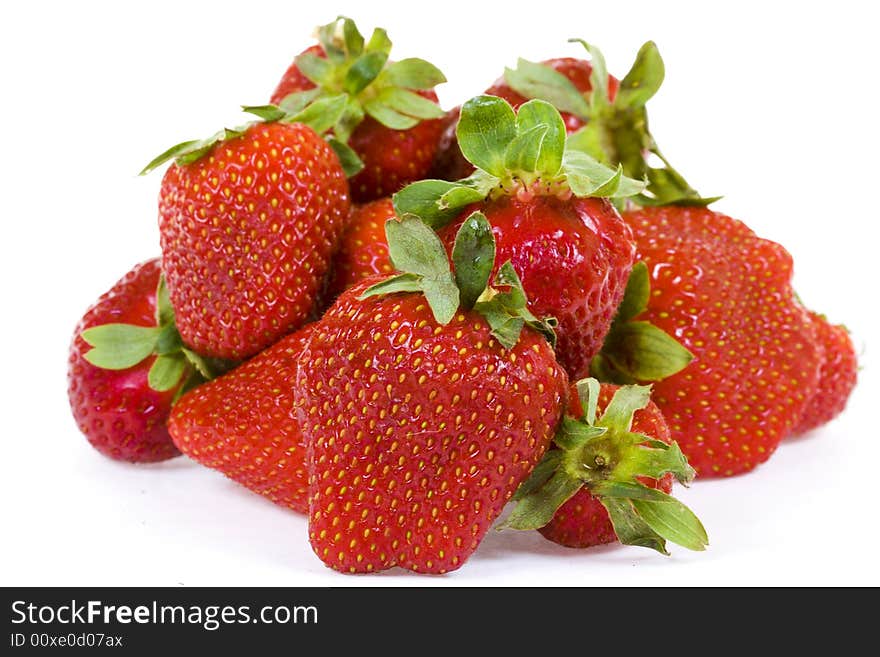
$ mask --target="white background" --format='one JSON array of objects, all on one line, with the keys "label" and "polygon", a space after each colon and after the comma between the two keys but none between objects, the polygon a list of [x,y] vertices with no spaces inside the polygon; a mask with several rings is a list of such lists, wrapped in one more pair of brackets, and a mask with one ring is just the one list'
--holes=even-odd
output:
[{"label": "white background", "polygon": [[[184,2],[6,2],[0,19],[2,246],[2,408],[0,585],[189,585],[718,585],[879,584],[876,464],[880,438],[871,409],[877,404],[877,191],[876,20],[867,2],[755,3],[560,2],[537,4],[470,2],[414,3]],[[653,130],[665,152],[704,195],[726,195],[715,207],[744,220],[760,234],[783,243],[796,258],[795,284],[805,303],[848,325],[861,352],[861,382],[844,417],[809,436],[783,445],[771,461],[752,474],[728,480],[699,482],[680,496],[701,516],[710,533],[711,547],[699,555],[675,548],[670,559],[636,548],[609,547],[579,552],[552,545],[537,534],[490,533],[465,567],[445,577],[416,577],[397,570],[380,576],[348,577],[327,570],[308,548],[305,518],[282,510],[183,457],[158,466],[137,467],[111,462],[90,449],[70,418],[66,396],[66,353],[72,329],[85,308],[136,262],[157,255],[156,199],[161,173],[138,179],[142,165],[169,145],[242,122],[237,106],[264,102],[294,55],[309,44],[312,27],[331,20],[339,12],[357,18],[364,30],[383,24],[395,42],[395,57],[420,56],[436,62],[451,80],[439,93],[446,108],[480,92],[519,56],[536,59],[581,53],[567,38],[580,36],[604,48],[611,71],[622,76],[643,40],[655,39],[668,65],[665,86],[650,105]]]}]

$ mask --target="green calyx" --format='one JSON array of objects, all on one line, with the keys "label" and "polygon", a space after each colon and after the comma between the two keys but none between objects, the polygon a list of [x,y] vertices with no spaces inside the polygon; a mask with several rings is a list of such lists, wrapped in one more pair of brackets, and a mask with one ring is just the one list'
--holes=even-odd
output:
[{"label": "green calyx", "polygon": [[[363,163],[347,143],[353,131],[368,115],[391,129],[406,130],[426,119],[436,119],[444,116],[443,110],[434,102],[419,95],[418,91],[430,89],[447,80],[441,71],[423,59],[411,58],[391,63],[387,62],[393,44],[382,28],[375,29],[369,40],[365,40],[352,19],[341,17],[318,29],[318,39],[326,57],[307,52],[296,58],[297,67],[316,87],[312,89],[290,94],[277,105],[243,106],[243,110],[266,122],[303,123],[323,136],[336,153],[347,176],[351,177],[363,169]],[[252,123],[232,129],[224,129],[206,139],[188,141],[175,145],[152,160],[140,173],[145,174],[173,159],[182,166],[203,157],[216,143],[242,135]]]},{"label": "green calyx", "polygon": [[650,387],[630,385],[618,389],[600,417],[596,414],[600,385],[596,379],[585,379],[576,383],[582,410],[581,417],[565,417],[554,439],[555,448],[549,451],[513,497],[516,505],[501,528],[525,530],[540,528],[548,524],[561,506],[582,488],[586,488],[606,509],[617,537],[623,544],[649,547],[667,555],[666,540],[692,550],[703,550],[708,544],[708,537],[698,518],[679,500],[639,482],[640,477],[659,479],[670,472],[680,483],[690,484],[695,474],[676,443],[668,444],[648,436],[631,431],[634,413],[646,407],[650,400]]},{"label": "green calyx", "polygon": [[462,107],[457,130],[458,143],[464,157],[476,167],[475,173],[460,181],[423,180],[409,185],[392,197],[398,215],[414,214],[435,228],[451,220],[467,205],[491,197],[507,195],[526,200],[538,195],[623,198],[639,193],[644,189],[643,183],[624,176],[621,166],[609,167],[599,162],[566,134],[564,122],[558,110],[545,100],[531,100],[515,111],[507,101],[493,96],[483,95],[468,100]]},{"label": "green calyx", "polygon": [[244,108],[264,119],[305,122],[325,137],[340,157],[347,174],[351,176],[362,168],[363,164],[347,144],[355,128],[368,116],[387,127],[396,130],[408,130],[424,120],[441,118],[445,114],[437,103],[418,94],[447,81],[442,72],[432,64],[422,59],[410,58],[395,62],[389,62],[392,43],[384,29],[376,28],[368,40],[361,34],[353,20],[339,16],[336,20],[318,29],[318,38],[325,57],[309,52],[299,55],[296,60],[297,67],[316,87],[310,90],[292,93],[281,100],[279,104]]},{"label": "green calyx", "polygon": [[[630,70],[621,82],[613,102],[609,99],[608,74],[604,57],[599,49],[578,38],[569,41],[582,44],[589,54],[592,67],[590,91],[585,94],[580,92],[568,78],[548,66],[520,59],[515,69],[505,69],[505,82],[524,97],[543,99],[586,122],[585,126],[570,137],[573,144],[608,166],[621,165],[626,176],[647,181],[646,191],[632,199],[641,205],[708,205],[719,198],[703,198],[665,158],[649,130],[646,103],[659,89],[665,76],[665,67],[656,45],[649,41],[641,47]],[[651,166],[648,160],[652,155],[662,166]]]},{"label": "green calyx", "polygon": [[456,236],[451,262],[442,243],[436,233],[416,216],[408,215],[399,220],[389,218],[385,227],[391,262],[399,273],[368,288],[359,298],[403,292],[423,293],[435,319],[441,325],[448,324],[459,310],[475,310],[485,318],[493,335],[504,348],[510,349],[517,343],[523,327],[527,326],[543,334],[551,344],[555,344],[555,318],[538,319],[527,309],[527,299],[520,280],[510,263],[506,262],[499,268],[492,287],[489,283],[495,260],[495,242],[491,227],[483,213],[473,212],[463,223]]},{"label": "green calyx", "polygon": [[620,384],[660,381],[683,370],[694,358],[692,353],[666,332],[647,321],[637,319],[647,308],[650,295],[650,278],[647,266],[644,262],[638,262],[632,269],[623,298],[599,354],[594,357],[591,363],[591,375],[602,381]]},{"label": "green calyx", "polygon": [[194,386],[211,379],[229,364],[206,360],[184,346],[175,323],[174,312],[169,299],[164,277],[161,276],[157,291],[156,326],[149,327],[117,323],[107,324],[90,328],[82,332],[81,337],[91,348],[84,356],[87,361],[97,367],[110,370],[123,370],[135,366],[151,356],[156,356],[148,374],[148,384],[154,390],[162,392],[177,388],[177,396]]}]

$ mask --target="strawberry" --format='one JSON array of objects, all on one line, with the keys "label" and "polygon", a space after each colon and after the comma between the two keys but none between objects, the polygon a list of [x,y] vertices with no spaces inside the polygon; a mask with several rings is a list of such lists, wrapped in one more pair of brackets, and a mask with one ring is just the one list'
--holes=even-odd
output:
[{"label": "strawberry", "polygon": [[441,237],[450,248],[460,225],[476,209],[485,214],[493,227],[500,261],[510,260],[524,286],[532,312],[539,316],[552,315],[558,320],[558,359],[572,379],[588,374],[591,357],[598,352],[624,292],[635,250],[630,231],[607,197],[621,197],[641,191],[642,186],[567,144],[565,126],[559,112],[545,101],[528,101],[515,112],[505,100],[490,96],[479,96],[463,104],[457,135],[464,155],[478,168],[472,176],[456,183],[430,179],[412,184],[393,197],[398,215],[415,214],[439,229]]},{"label": "strawberry", "polygon": [[163,258],[163,269],[181,336],[192,349],[209,356],[241,361],[259,352],[308,321],[350,208],[346,179],[338,159],[326,142],[310,126],[278,117],[274,120],[252,123],[240,129],[223,131],[204,141],[186,142],[166,151],[147,166],[144,173],[172,158],[177,158],[163,177],[159,201],[159,224]]},{"label": "strawberry", "polygon": [[[552,520],[538,531],[548,540],[565,546],[581,548],[614,542],[618,540],[608,514],[600,499],[592,494],[587,487],[583,487],[558,509]],[[669,444],[671,439],[667,425],[658,407],[650,400],[645,407],[635,411],[629,431]],[[668,494],[671,493],[674,476],[668,472],[659,479],[643,477],[636,479],[640,483]],[[619,387],[612,384],[601,384],[596,412],[603,412]],[[578,418],[584,414],[577,386],[573,385],[569,395],[568,416]]]},{"label": "strawberry", "polygon": [[293,388],[296,382],[297,360],[309,338],[314,324],[309,324],[283,339],[230,372],[185,394],[176,404],[168,422],[168,429],[175,444],[184,454],[206,466],[218,470],[233,480],[280,505],[305,513],[308,507],[308,478],[305,460],[305,446],[293,413]]},{"label": "strawberry", "polygon": [[[580,97],[589,95],[592,89],[592,66],[589,61],[567,57],[546,60],[537,64],[520,59],[517,70],[505,69],[505,75],[494,82],[484,93],[505,99],[515,110],[530,99],[539,98],[555,104],[560,111],[568,133],[575,132],[584,126],[587,121],[588,107],[582,107],[585,101]],[[444,130],[440,140],[431,173],[436,177],[445,180],[457,180],[473,173],[474,166],[464,158],[459,148],[455,132],[460,113],[460,107],[449,111],[444,119]],[[540,79],[548,77],[568,94],[578,98],[573,107],[563,101],[553,103],[558,99],[542,92],[547,90],[533,79],[535,71]],[[620,81],[608,74],[607,87],[609,99],[613,101]],[[520,91],[514,89],[511,84],[515,84]],[[562,108],[569,107],[569,112]]]},{"label": "strawberry", "polygon": [[[795,298],[791,286],[792,258],[780,245],[757,237],[743,222],[700,207],[670,206],[630,210],[622,215],[634,232],[639,258],[647,265],[633,270],[643,280],[630,286],[619,317],[615,320],[602,352],[594,363],[594,372],[602,379],[620,382],[657,380],[652,397],[665,416],[673,439],[677,441],[700,476],[728,476],[747,472],[769,458],[782,438],[792,431],[816,391],[823,355],[809,316]],[[670,356],[671,335],[689,351]],[[677,373],[659,371],[672,359]]]},{"label": "strawberry", "polygon": [[73,415],[79,427],[94,448],[109,458],[136,463],[163,461],[178,455],[164,424],[174,399],[185,385],[193,385],[208,375],[207,364],[197,356],[182,347],[164,285],[160,285],[161,271],[159,258],[138,264],[87,310],[75,329],[69,355],[68,372],[68,395]]},{"label": "strawberry", "polygon": [[382,274],[388,275],[393,271],[388,252],[384,229],[386,220],[396,217],[391,199],[386,198],[353,207],[340,243],[338,251],[333,259],[331,276],[327,295],[330,300],[334,299],[346,289],[364,278]]},{"label": "strawberry", "polygon": [[844,326],[830,324],[824,316],[814,312],[810,312],[811,321],[824,354],[821,367],[819,383],[815,392],[808,402],[793,431],[792,435],[800,435],[827,423],[842,412],[857,381],[858,363],[854,346],[847,330]]},{"label": "strawberry", "polygon": [[386,280],[369,279],[344,292],[317,324],[299,363],[296,391],[298,418],[308,446],[310,474],[309,535],[316,555],[331,568],[352,573],[374,572],[396,566],[428,574],[455,570],[467,560],[513,493],[542,457],[561,415],[567,391],[567,377],[553,358],[551,324],[537,320],[526,308],[526,298],[510,264],[501,266],[494,282],[508,291],[486,288],[494,261],[494,241],[485,217],[476,212],[463,225],[453,252],[454,276],[440,239],[415,216],[386,222],[392,262],[402,273]]},{"label": "strawberry", "polygon": [[[350,164],[352,198],[357,202],[364,202],[390,195],[406,184],[424,177],[431,166],[443,128],[440,118],[444,116],[432,87],[445,81],[443,74],[427,61],[413,58],[395,62],[388,61],[392,44],[384,30],[377,28],[366,42],[351,19],[341,18],[318,29],[319,45],[312,46],[295,58],[272,95],[270,103],[292,112],[319,112],[334,116],[331,131],[335,147],[345,151],[341,158]],[[326,103],[342,98],[342,105],[328,112]]]},{"label": "strawberry", "polygon": [[[629,72],[620,81],[608,74],[604,56],[598,48],[579,39],[571,39],[586,48],[590,59],[556,58],[538,64],[520,58],[515,69],[506,69],[503,77],[485,92],[503,98],[517,108],[528,99],[540,99],[551,103],[561,112],[573,145],[609,166],[621,165],[624,175],[648,182],[645,192],[637,197],[640,203],[646,205],[679,203],[706,204],[716,199],[703,199],[672,166],[662,153],[648,127],[646,104],[659,90],[665,75],[664,64],[655,43],[647,42],[641,47]],[[453,134],[455,117],[450,114],[433,171],[438,177],[453,180],[470,174],[474,169],[463,159]],[[663,164],[658,167],[648,163],[653,157]]]},{"label": "strawberry", "polygon": [[651,548],[666,554],[666,541],[670,540],[692,550],[704,550],[709,540],[701,523],[687,507],[668,495],[673,477],[687,485],[695,475],[677,444],[669,442],[669,434],[660,411],[650,401],[650,387],[637,385],[609,386],[591,378],[578,381],[570,398],[568,411],[554,440],[554,446],[515,495],[516,505],[502,527],[517,529],[538,529],[548,540],[572,547],[586,547],[614,541]]}]

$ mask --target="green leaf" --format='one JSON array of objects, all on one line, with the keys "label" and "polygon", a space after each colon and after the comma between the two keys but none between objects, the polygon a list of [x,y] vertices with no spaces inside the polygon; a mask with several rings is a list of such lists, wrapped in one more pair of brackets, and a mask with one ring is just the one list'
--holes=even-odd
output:
[{"label": "green leaf", "polygon": [[447,81],[443,73],[434,65],[422,59],[414,58],[408,58],[397,62],[390,63],[382,73],[382,81],[392,86],[409,89],[422,90],[430,89]]},{"label": "green leaf", "polygon": [[299,113],[323,92],[320,88],[309,89],[309,90],[291,93],[283,98],[278,106],[282,110],[289,115],[293,115]]},{"label": "green leaf", "polygon": [[547,451],[542,459],[535,467],[529,476],[519,487],[513,496],[512,501],[516,502],[531,493],[537,490],[546,483],[559,467],[562,461],[563,451],[551,449]]},{"label": "green leaf", "polygon": [[575,494],[582,487],[582,482],[563,470],[557,470],[545,484],[522,497],[500,528],[506,529],[529,530],[541,528],[550,522],[558,509]]},{"label": "green leaf", "polygon": [[391,262],[400,272],[416,274],[422,276],[422,289],[438,323],[447,324],[453,317],[459,306],[459,291],[452,273],[444,246],[435,232],[419,219],[415,217],[405,216],[399,221],[391,219],[386,222],[385,228]]},{"label": "green leaf", "polygon": [[389,87],[382,90],[375,98],[378,102],[395,111],[408,116],[420,119],[435,119],[444,116],[444,111],[434,102],[411,91],[393,87]]},{"label": "green leaf", "polygon": [[627,499],[599,498],[601,503],[606,509],[618,540],[623,544],[650,548],[665,555],[669,554],[666,548],[665,540],[652,529],[637,513],[631,501]]},{"label": "green leaf", "polygon": [[154,352],[160,355],[166,355],[179,352],[183,345],[181,337],[174,322],[160,326],[160,332],[156,340]]},{"label": "green leaf", "polygon": [[460,292],[460,303],[462,308],[469,309],[473,307],[477,299],[487,287],[494,263],[495,255],[495,242],[492,230],[484,214],[474,211],[462,224],[456,236],[452,254],[455,278]]},{"label": "green leaf", "polygon": [[112,323],[86,329],[80,336],[93,348],[85,354],[85,359],[92,364],[103,369],[117,370],[126,369],[139,363],[154,352],[161,330],[157,327],[147,327],[116,323]]},{"label": "green leaf", "polygon": [[174,310],[171,304],[168,290],[164,275],[160,275],[156,295],[156,314],[157,326],[165,326],[170,324],[174,324],[175,320]]},{"label": "green leaf", "polygon": [[623,176],[619,167],[615,170],[607,167],[585,153],[577,150],[566,149],[564,157],[563,166],[567,182],[575,196],[582,198],[593,196],[603,196],[614,198],[630,196],[643,190],[644,184]]},{"label": "green leaf", "polygon": [[204,380],[211,380],[217,376],[217,372],[215,372],[215,368],[211,366],[207,360],[196,353],[184,347],[181,347],[181,352],[187,361]]},{"label": "green leaf", "polygon": [[614,103],[615,107],[626,108],[643,107],[650,98],[654,96],[661,86],[665,76],[665,67],[656,44],[649,40],[640,48],[633,65],[620,84]]},{"label": "green leaf", "polygon": [[531,100],[524,104],[518,109],[516,117],[517,131],[520,135],[538,126],[546,126],[547,129],[540,142],[538,157],[533,171],[537,171],[549,178],[555,177],[561,168],[566,142],[566,128],[561,116],[555,107],[543,100]]},{"label": "green leaf", "polygon": [[615,471],[615,476],[635,478],[641,476],[657,479],[668,473],[673,474],[678,482],[688,486],[695,478],[695,471],[689,464],[677,443],[668,444],[655,440],[639,448],[630,463],[621,463]]},{"label": "green leaf", "polygon": [[549,125],[537,125],[524,132],[520,132],[509,145],[505,153],[505,166],[508,170],[522,172],[535,172],[538,167],[538,163],[544,139],[549,131]]},{"label": "green leaf", "polygon": [[422,276],[411,273],[398,274],[373,285],[366,289],[358,299],[364,299],[373,296],[380,296],[400,292],[419,292],[423,291]]},{"label": "green leaf", "polygon": [[650,293],[650,279],[647,264],[643,261],[638,261],[633,267],[628,279],[623,299],[617,310],[615,321],[625,322],[639,315],[647,309]]},{"label": "green leaf", "polygon": [[390,54],[392,47],[392,43],[387,34],[386,30],[379,28],[375,28],[366,47],[366,52],[381,52],[387,55]]},{"label": "green leaf", "polygon": [[601,426],[609,427],[620,433],[627,433],[630,429],[635,411],[645,408],[650,401],[651,386],[631,385],[621,387],[616,390],[598,423]]},{"label": "green leaf", "polygon": [[287,116],[287,112],[278,106],[269,104],[271,105],[251,106],[242,106],[243,111],[254,115],[267,122],[272,122],[277,121]]},{"label": "green leaf", "polygon": [[319,98],[298,113],[288,117],[284,121],[301,123],[309,126],[319,135],[324,133],[333,127],[341,118],[346,107],[348,98],[345,93],[332,96]]},{"label": "green leaf", "polygon": [[358,29],[354,21],[348,18],[343,18],[343,36],[346,50],[348,55],[356,57],[360,55],[364,49],[364,38]]},{"label": "green leaf", "polygon": [[358,57],[349,68],[343,81],[343,89],[350,94],[355,95],[359,93],[374,81],[381,72],[387,61],[388,57],[386,53],[379,51],[373,51],[371,52],[366,52]]},{"label": "green leaf", "polygon": [[185,370],[187,362],[185,357],[180,353],[172,355],[161,355],[156,358],[149,371],[148,376],[148,384],[154,390],[162,392],[172,389],[179,384]]},{"label": "green leaf", "polygon": [[599,381],[594,378],[585,378],[576,382],[576,388],[581,405],[583,409],[583,418],[587,423],[591,425],[595,424],[599,397],[601,388]]},{"label": "green leaf", "polygon": [[393,205],[398,216],[414,215],[418,217],[432,228],[437,229],[445,225],[454,218],[458,216],[463,207],[474,201],[469,199],[480,200],[483,196],[476,197],[473,189],[467,185],[432,179],[414,182],[392,196]]},{"label": "green leaf", "polygon": [[525,98],[545,100],[555,106],[559,111],[570,113],[584,120],[589,118],[590,109],[584,97],[567,77],[550,67],[519,58],[516,69],[505,69],[505,80],[509,86]]},{"label": "green leaf", "polygon": [[[327,58],[321,57],[313,53],[305,52],[296,57],[295,62],[298,68],[304,76],[319,87],[331,86],[333,81],[334,69],[333,63]],[[328,50],[325,45],[325,51]],[[326,54],[330,55],[329,51]]]},{"label": "green leaf", "polygon": [[590,101],[589,105],[594,111],[598,108],[606,106],[611,102],[608,99],[608,72],[604,56],[598,48],[588,43],[582,39],[572,38],[568,42],[579,43],[589,52],[592,70],[590,78],[591,84]]},{"label": "green leaf", "polygon": [[460,119],[456,131],[460,149],[465,158],[475,166],[499,178],[506,176],[505,155],[508,145],[516,136],[516,116],[513,109],[505,100],[493,96],[483,95],[468,100],[462,107]]},{"label": "green leaf", "polygon": [[176,158],[181,155],[192,151],[200,147],[202,140],[190,140],[175,145],[163,152],[152,160],[140,171],[139,175],[144,175],[154,170],[166,162]]},{"label": "green leaf", "polygon": [[567,151],[579,151],[584,153],[606,166],[612,162],[608,155],[608,150],[614,150],[606,145],[607,132],[603,127],[603,123],[597,120],[587,124],[586,126],[568,136],[566,144]]},{"label": "green leaf", "polygon": [[328,58],[338,64],[345,60],[345,53],[343,49],[344,42],[341,38],[340,29],[340,22],[347,19],[342,16],[338,16],[337,19],[325,25],[320,26],[317,31],[318,40]]},{"label": "green leaf", "polygon": [[555,436],[554,441],[558,446],[564,450],[573,450],[582,448],[586,443],[607,433],[608,429],[604,427],[591,426],[582,421],[566,416],[561,422],[560,427]]},{"label": "green leaf", "polygon": [[354,97],[349,96],[345,108],[340,119],[333,128],[334,136],[340,141],[347,144],[351,135],[364,119],[366,115],[359,101]]},{"label": "green leaf", "polygon": [[407,130],[418,124],[419,120],[401,113],[389,107],[383,103],[376,97],[365,102],[363,106],[367,114],[383,125],[393,130]]},{"label": "green leaf", "polygon": [[693,354],[672,337],[659,328],[646,321],[630,321],[615,324],[609,333],[603,346],[602,355],[609,360],[613,367],[627,376],[640,381],[659,381],[683,370],[694,358]]},{"label": "green leaf", "polygon": [[667,500],[663,502],[640,500],[632,500],[632,504],[642,519],[652,530],[665,539],[691,550],[698,551],[705,550],[708,544],[708,536],[701,522],[690,509],[674,498],[667,496]]},{"label": "green leaf", "polygon": [[346,177],[351,178],[363,169],[364,164],[355,151],[345,143],[332,137],[326,140],[336,154],[345,173]]},{"label": "green leaf", "polygon": [[492,335],[507,349],[512,348],[518,340],[522,330],[526,325],[544,335],[550,344],[555,347],[555,328],[557,324],[554,318],[537,319],[528,309],[526,296],[519,278],[509,260],[499,268],[493,284],[510,288],[505,293],[499,293],[490,288],[475,304],[474,309],[484,316],[491,329]]}]

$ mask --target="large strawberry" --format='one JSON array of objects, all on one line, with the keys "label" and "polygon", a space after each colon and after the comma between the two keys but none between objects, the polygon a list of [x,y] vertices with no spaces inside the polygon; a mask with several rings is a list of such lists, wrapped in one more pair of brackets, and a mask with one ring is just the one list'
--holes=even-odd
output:
[{"label": "large strawberry", "polygon": [[168,429],[175,444],[183,453],[206,466],[218,470],[233,480],[279,504],[300,512],[306,512],[308,505],[308,478],[305,460],[305,448],[293,411],[293,388],[296,381],[297,361],[314,325],[309,324],[270,347],[230,372],[185,394],[175,405],[168,422]]},{"label": "large strawberry", "polygon": [[254,123],[237,130],[225,130],[204,141],[185,142],[166,151],[147,166],[146,172],[171,158],[176,159],[164,176],[159,197],[159,224],[163,258],[163,269],[182,338],[186,344],[203,355],[239,360],[252,356],[305,323],[311,313],[350,208],[347,183],[337,155],[315,131],[296,117],[273,117],[279,120]]},{"label": "large strawberry", "polygon": [[159,259],[153,259],[137,265],[91,306],[76,327],[70,349],[68,369],[68,395],[73,415],[80,429],[95,448],[107,457],[130,462],[157,462],[179,455],[166,430],[165,422],[173,401],[184,386],[195,384],[208,376],[207,363],[183,347],[174,324],[174,316],[164,286],[160,285],[161,271]]},{"label": "large strawberry", "polygon": [[373,572],[397,565],[417,572],[442,573],[459,568],[475,549],[512,494],[543,456],[561,415],[567,392],[567,379],[547,339],[553,329],[528,312],[520,283],[508,262],[500,268],[494,283],[506,291],[486,287],[495,261],[492,233],[483,216],[475,212],[463,225],[453,251],[455,274],[435,233],[413,216],[386,224],[392,262],[403,273],[373,285],[363,281],[344,293],[317,324],[299,364],[296,392],[299,423],[307,441],[310,472],[310,542],[317,556],[331,567],[344,572]]},{"label": "large strawberry", "polygon": [[819,383],[792,432],[793,435],[799,435],[823,425],[839,415],[845,408],[850,395],[856,384],[858,375],[858,362],[854,346],[846,328],[841,325],[832,325],[824,316],[810,311],[810,318],[816,332],[817,340],[822,345],[823,357]]},{"label": "large strawberry", "polygon": [[[782,438],[793,430],[817,389],[823,356],[812,322],[791,289],[792,260],[782,246],[760,238],[736,219],[703,208],[672,206],[630,210],[622,215],[635,234],[639,259],[646,263],[641,284],[630,286],[639,293],[625,302],[593,370],[602,378],[620,382],[655,380],[653,398],[667,419],[673,439],[677,441],[700,476],[727,476],[749,471],[769,458]],[[657,372],[665,359],[662,332],[673,337],[691,353],[677,363],[686,366],[677,373]],[[653,333],[644,328],[653,324]]]},{"label": "large strawberry", "polygon": [[595,379],[584,379],[577,383],[569,399],[568,411],[554,440],[554,445],[515,496],[517,504],[503,526],[518,529],[537,529],[549,540],[571,547],[587,547],[619,540],[626,544],[648,547],[666,553],[667,539],[693,550],[703,550],[709,541],[702,525],[689,509],[669,495],[673,477],[686,484],[693,479],[694,473],[678,446],[670,442],[668,430],[658,409],[650,400],[650,387],[633,385],[618,387],[600,383]]},{"label": "large strawberry", "polygon": [[385,198],[353,207],[345,228],[338,250],[333,259],[331,275],[327,294],[328,300],[333,300],[346,289],[364,278],[382,274],[390,274],[393,270],[390,260],[385,235],[385,224],[387,220],[396,217],[391,198]]},{"label": "large strawberry", "polygon": [[[438,106],[433,87],[446,81],[444,75],[427,61],[412,58],[393,63],[388,60],[392,44],[384,30],[376,29],[369,40],[365,40],[351,19],[342,18],[318,29],[319,45],[312,46],[298,56],[285,73],[269,101],[285,111],[324,113],[333,115],[332,125],[327,129],[345,161],[350,164],[352,197],[356,202],[364,202],[390,195],[409,182],[423,178],[430,168],[443,128],[440,118],[445,114]],[[333,105],[336,99],[342,99],[342,106]]]},{"label": "large strawberry", "polygon": [[415,214],[434,227],[450,223],[439,232],[449,248],[463,219],[477,209],[485,214],[493,227],[500,263],[509,259],[523,283],[532,311],[539,316],[552,315],[558,319],[558,359],[572,378],[588,375],[590,359],[597,353],[623,295],[635,251],[630,230],[607,197],[625,196],[642,190],[641,184],[622,176],[621,171],[607,168],[566,141],[565,125],[558,111],[544,101],[528,101],[516,113],[505,100],[491,96],[479,96],[464,103],[458,127],[458,138],[464,155],[478,168],[472,176],[455,183],[433,180],[415,182],[393,197],[398,215]]}]

